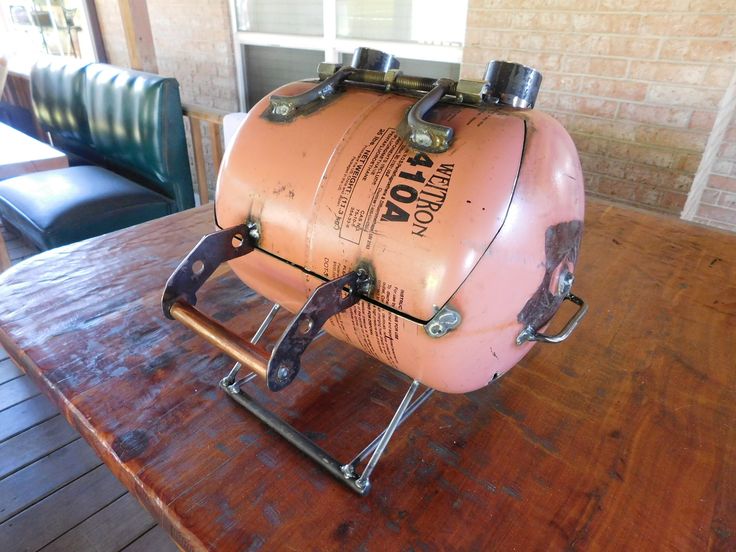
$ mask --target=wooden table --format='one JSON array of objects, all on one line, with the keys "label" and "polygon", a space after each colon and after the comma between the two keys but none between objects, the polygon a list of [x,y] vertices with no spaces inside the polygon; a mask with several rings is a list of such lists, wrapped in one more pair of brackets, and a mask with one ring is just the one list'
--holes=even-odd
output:
[{"label": "wooden table", "polygon": [[[65,154],[44,143],[29,136],[3,123],[0,123],[0,180],[22,175],[28,173],[68,167],[68,160]],[[4,240],[0,235],[0,273],[11,265]]]},{"label": "wooden table", "polygon": [[[374,474],[372,493],[362,499],[334,481],[227,398],[216,385],[232,363],[177,323],[163,319],[158,300],[165,280],[199,236],[212,230],[210,206],[35,256],[0,277],[0,341],[14,359],[39,383],[124,483],[185,549],[252,550],[524,550],[601,547],[612,550],[736,549],[736,236],[591,200],[575,291],[589,302],[592,310],[572,338],[558,346],[538,345],[517,367],[490,387],[464,396],[436,395],[400,429]],[[407,383],[393,371],[328,337],[308,349],[301,379],[279,395],[257,390],[256,395],[340,458],[348,458],[387,422]],[[200,291],[200,308],[249,336],[269,305],[249,292],[231,273],[225,272]],[[272,343],[278,328],[265,336]]]},{"label": "wooden table", "polygon": [[38,140],[3,123],[0,123],[0,180],[34,172],[68,167],[68,160],[65,154],[45,143]]}]

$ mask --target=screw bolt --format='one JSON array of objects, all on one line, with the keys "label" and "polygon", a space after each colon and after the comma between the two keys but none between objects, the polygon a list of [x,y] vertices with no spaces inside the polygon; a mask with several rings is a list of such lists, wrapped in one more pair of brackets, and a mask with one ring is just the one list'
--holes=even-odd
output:
[{"label": "screw bolt", "polygon": [[412,141],[419,146],[428,147],[432,145],[432,138],[428,132],[423,130],[419,130],[414,132],[412,136]]}]

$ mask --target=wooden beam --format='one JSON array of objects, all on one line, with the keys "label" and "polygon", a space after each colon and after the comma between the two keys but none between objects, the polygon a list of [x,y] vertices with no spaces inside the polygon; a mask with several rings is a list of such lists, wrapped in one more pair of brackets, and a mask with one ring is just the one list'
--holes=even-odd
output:
[{"label": "wooden beam", "polygon": [[118,0],[131,68],[153,73],[158,73],[157,61],[146,0]]},{"label": "wooden beam", "polygon": [[191,135],[194,158],[194,163],[197,175],[198,188],[201,206],[208,203],[209,199],[203,143],[202,136],[202,129],[198,118],[190,117]]}]

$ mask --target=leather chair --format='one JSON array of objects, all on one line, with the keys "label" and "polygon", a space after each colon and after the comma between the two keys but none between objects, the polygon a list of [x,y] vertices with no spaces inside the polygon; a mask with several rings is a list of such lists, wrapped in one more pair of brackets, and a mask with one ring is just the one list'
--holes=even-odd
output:
[{"label": "leather chair", "polygon": [[29,174],[0,182],[0,215],[5,223],[43,250],[116,230],[194,206],[194,198],[177,80],[101,64],[62,63],[53,61],[36,66],[32,74],[31,85],[35,111],[41,125],[51,135],[54,145],[70,154],[79,163],[89,162],[94,164]]}]

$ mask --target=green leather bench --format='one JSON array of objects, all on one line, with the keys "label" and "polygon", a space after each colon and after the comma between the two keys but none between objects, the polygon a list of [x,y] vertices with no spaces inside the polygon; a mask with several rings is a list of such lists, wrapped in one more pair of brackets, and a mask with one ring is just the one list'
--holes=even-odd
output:
[{"label": "green leather bench", "polygon": [[0,182],[0,216],[5,224],[16,230],[41,249],[48,249],[116,230],[195,206],[178,85],[175,79],[99,64],[85,64],[59,59],[36,64],[31,75],[31,89],[35,113],[42,128],[49,133],[55,147],[67,153],[72,167],[29,174]]}]

